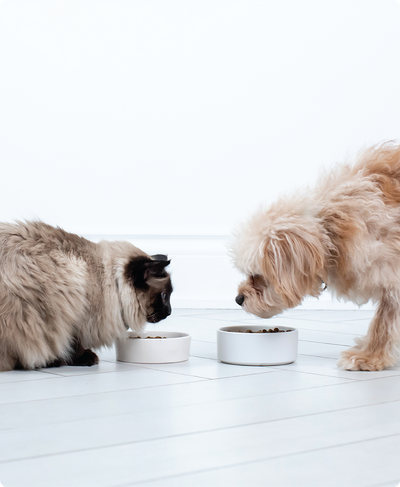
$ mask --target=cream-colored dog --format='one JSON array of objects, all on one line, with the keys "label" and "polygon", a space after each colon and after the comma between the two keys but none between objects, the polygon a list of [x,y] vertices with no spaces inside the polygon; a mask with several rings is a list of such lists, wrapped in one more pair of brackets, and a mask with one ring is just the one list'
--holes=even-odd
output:
[{"label": "cream-colored dog", "polygon": [[371,300],[378,305],[376,313],[370,324],[367,335],[357,341],[354,347],[342,353],[339,365],[348,370],[381,370],[396,363],[400,332],[400,145],[392,141],[364,150],[354,164],[337,166],[332,172],[320,179],[315,189],[297,193],[290,198],[279,199],[267,209],[261,209],[236,232],[231,251],[236,267],[247,275],[247,279],[240,284],[236,301],[247,311],[263,318],[269,318],[287,309],[299,305],[306,296],[319,296],[326,284],[336,297],[352,301],[360,305]]}]

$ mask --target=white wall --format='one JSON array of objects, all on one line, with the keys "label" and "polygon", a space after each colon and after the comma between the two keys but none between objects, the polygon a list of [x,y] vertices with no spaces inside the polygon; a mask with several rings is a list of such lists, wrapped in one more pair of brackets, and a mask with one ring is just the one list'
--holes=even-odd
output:
[{"label": "white wall", "polygon": [[[174,289],[171,300],[172,308],[228,308],[239,309],[234,300],[237,293],[236,287],[241,276],[231,265],[226,253],[227,238],[213,236],[125,236],[115,236],[115,239],[131,241],[135,245],[146,250],[151,254],[166,252],[172,259],[170,267]],[[321,295],[319,299],[313,298],[306,299],[299,308],[305,309],[359,309],[353,304],[332,300],[328,289]],[[88,237],[95,242],[105,237],[92,235]],[[368,303],[362,309],[373,309],[372,304]]]},{"label": "white wall", "polygon": [[[319,168],[349,156],[363,146],[400,136],[400,4],[394,0],[180,0],[4,0],[0,5],[0,161],[2,172],[0,199],[0,220],[37,217],[83,235],[130,238],[146,251],[170,252],[175,260],[175,305],[234,305],[235,286],[240,277],[231,267],[223,245],[235,223],[248,215],[260,202],[271,201],[280,193],[314,180]],[[323,306],[339,306],[326,297]]]}]

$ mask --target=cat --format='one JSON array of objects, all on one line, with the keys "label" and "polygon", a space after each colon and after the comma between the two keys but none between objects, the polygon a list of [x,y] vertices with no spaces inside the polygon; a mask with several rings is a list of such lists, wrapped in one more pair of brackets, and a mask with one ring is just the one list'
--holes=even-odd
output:
[{"label": "cat", "polygon": [[84,238],[38,221],[0,223],[0,371],[71,365],[90,366],[98,363],[98,356],[90,349],[113,345],[114,338],[123,336],[127,328],[138,331],[142,330],[146,322],[155,323],[171,315],[170,296],[172,292],[171,279],[165,268],[171,263],[165,255],[150,256],[130,243],[122,241],[103,241],[95,243]]}]

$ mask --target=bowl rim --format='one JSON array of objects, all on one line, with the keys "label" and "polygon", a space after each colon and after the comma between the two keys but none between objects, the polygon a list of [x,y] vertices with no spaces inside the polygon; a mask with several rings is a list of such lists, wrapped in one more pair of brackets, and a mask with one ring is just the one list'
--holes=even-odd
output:
[{"label": "bowl rim", "polygon": [[[266,336],[264,335],[272,336],[276,336],[277,333],[264,333],[260,334],[254,333],[245,333],[234,330],[234,328],[239,329],[247,328],[248,329],[252,328],[263,329],[267,329],[266,327],[252,324],[235,325],[225,326],[218,329],[219,333],[225,334],[245,336]],[[284,330],[290,330],[296,332],[298,331],[297,328],[288,326],[279,326],[274,327]],[[278,334],[279,337],[283,335]],[[291,336],[285,334],[284,336]]]},{"label": "bowl rim", "polygon": [[[143,335],[147,336],[151,336],[151,334],[159,336],[162,336],[162,334],[177,333],[179,333],[179,336],[166,337],[166,340],[170,341],[173,340],[178,340],[190,338],[192,337],[187,333],[182,332],[170,331],[157,330],[145,332],[137,332],[132,330],[128,330],[126,336],[116,338],[124,341],[129,339],[133,336],[139,336]],[[153,341],[147,342],[144,343],[159,343],[163,341],[164,340],[160,340],[156,342]],[[140,342],[136,342],[134,343],[138,343]]]}]

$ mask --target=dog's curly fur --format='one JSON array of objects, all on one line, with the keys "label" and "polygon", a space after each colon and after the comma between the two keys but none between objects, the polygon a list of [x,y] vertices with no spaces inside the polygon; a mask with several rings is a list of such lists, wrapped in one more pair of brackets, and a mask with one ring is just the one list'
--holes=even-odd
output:
[{"label": "dog's curly fur", "polygon": [[97,243],[40,222],[13,223],[0,223],[0,371],[17,368],[30,369],[47,366],[74,365],[93,365],[98,363],[98,357],[90,348],[112,345],[114,338],[125,335],[127,326],[138,331],[142,329],[146,321],[156,322],[168,316],[171,311],[169,300],[172,289],[170,278],[164,268],[170,263],[164,255],[150,256],[128,242],[112,242],[104,241]]},{"label": "dog's curly fur", "polygon": [[236,267],[248,277],[240,284],[238,292],[245,310],[263,318],[268,318],[300,304],[306,296],[319,297],[325,282],[336,297],[352,301],[360,305],[371,300],[377,304],[376,314],[370,324],[367,335],[363,339],[359,339],[354,347],[342,353],[339,365],[348,370],[380,370],[394,365],[397,360],[400,335],[400,144],[391,141],[363,150],[354,164],[345,164],[335,167],[331,172],[320,178],[314,190],[298,191],[294,196],[279,199],[267,209],[261,208],[236,232],[230,251]]}]

